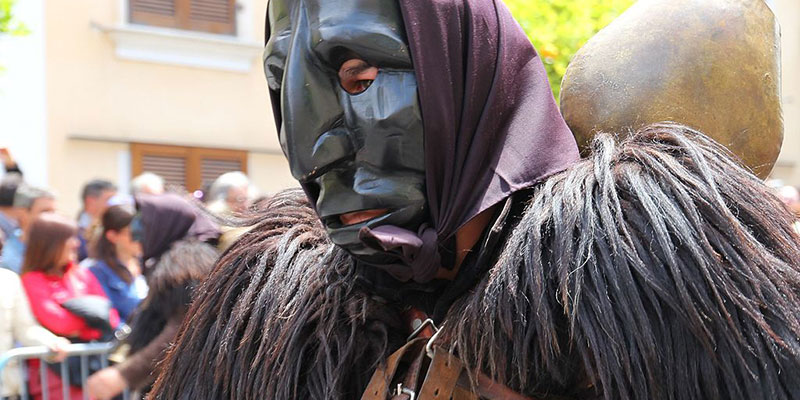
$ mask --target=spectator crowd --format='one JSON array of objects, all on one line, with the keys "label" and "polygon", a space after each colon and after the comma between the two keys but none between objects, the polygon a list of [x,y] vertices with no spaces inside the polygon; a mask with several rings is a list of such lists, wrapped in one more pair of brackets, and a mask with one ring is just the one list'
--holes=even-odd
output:
[{"label": "spectator crowd", "polygon": [[[145,394],[155,377],[156,366],[175,337],[195,290],[211,270],[221,251],[246,229],[227,227],[256,201],[257,192],[246,175],[240,172],[224,173],[203,192],[187,193],[167,189],[162,178],[152,173],[144,173],[130,181],[131,193],[121,193],[113,182],[100,179],[89,181],[81,189],[82,211],[73,219],[59,213],[58,198],[52,191],[26,183],[23,173],[7,149],[0,148],[0,159],[6,171],[0,180],[0,354],[16,346],[45,346],[53,352],[46,366],[45,382],[41,380],[39,359],[29,360],[22,375],[19,365],[10,365],[0,373],[0,400],[17,399],[24,384],[32,399],[40,399],[47,390],[49,399],[62,399],[62,379],[69,379],[69,399],[113,399],[126,388]],[[71,343],[118,342],[110,367],[101,368],[100,356],[91,356],[88,361],[90,375],[85,386],[81,385],[81,359],[68,356],[65,349]],[[68,365],[66,378],[58,362],[62,361]]]}]

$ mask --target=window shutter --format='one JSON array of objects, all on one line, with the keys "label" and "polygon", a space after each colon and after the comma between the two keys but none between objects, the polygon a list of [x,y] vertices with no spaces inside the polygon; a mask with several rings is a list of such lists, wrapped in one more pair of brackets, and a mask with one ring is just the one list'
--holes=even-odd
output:
[{"label": "window shutter", "polygon": [[202,161],[201,171],[202,187],[207,189],[219,176],[228,172],[243,171],[242,161],[237,159],[212,159],[204,158]]},{"label": "window shutter", "polygon": [[206,32],[218,34],[236,35],[236,5],[235,0],[128,0],[130,9],[130,20],[134,23]]},{"label": "window shutter", "polygon": [[179,24],[178,11],[175,0],[129,0],[130,20],[134,23],[149,25],[169,27],[178,27]]},{"label": "window shutter", "polygon": [[148,171],[163,177],[169,189],[177,192],[205,189],[218,177],[226,172],[241,171],[246,174],[248,170],[248,155],[247,151],[162,145],[139,143],[131,143],[132,174],[135,176]]},{"label": "window shutter", "polygon": [[146,154],[142,158],[142,172],[149,172],[154,173],[165,179],[165,185],[171,189],[179,192],[185,190],[186,182],[186,167],[187,161],[185,157],[175,156],[150,155]]},{"label": "window shutter", "polygon": [[235,0],[190,0],[189,7],[189,16],[187,29],[196,30],[219,34],[228,34],[232,35],[236,33],[235,28]]}]

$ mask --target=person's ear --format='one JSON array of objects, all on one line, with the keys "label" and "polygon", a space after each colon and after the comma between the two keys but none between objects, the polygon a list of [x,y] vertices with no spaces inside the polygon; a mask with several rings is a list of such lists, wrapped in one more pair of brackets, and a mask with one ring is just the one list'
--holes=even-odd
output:
[{"label": "person's ear", "polygon": [[113,231],[114,230],[109,230],[105,232],[105,236],[108,241],[113,244],[116,244],[118,240],[119,236],[119,232]]}]

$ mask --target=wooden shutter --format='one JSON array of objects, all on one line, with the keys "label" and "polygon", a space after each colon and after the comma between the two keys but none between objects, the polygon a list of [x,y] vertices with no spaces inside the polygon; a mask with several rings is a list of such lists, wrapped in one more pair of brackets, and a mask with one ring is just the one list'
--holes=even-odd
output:
[{"label": "wooden shutter", "polygon": [[190,0],[189,5],[189,17],[188,21],[189,25],[186,29],[201,31],[220,34],[235,34],[235,0]]},{"label": "wooden shutter", "polygon": [[201,173],[202,187],[207,188],[221,175],[230,172],[240,171],[244,172],[244,170],[241,159],[225,159],[203,158],[201,165]]},{"label": "wooden shutter", "polygon": [[172,146],[137,143],[131,143],[132,174],[136,176],[144,172],[151,172],[163,177],[170,189],[180,191],[192,191],[205,188],[219,176],[227,172],[240,171],[247,173],[247,152],[238,150],[215,149],[195,147]]},{"label": "wooden shutter", "polygon": [[148,25],[179,28],[179,15],[177,7],[176,0],[129,0],[130,22]]},{"label": "wooden shutter", "polygon": [[221,34],[236,35],[236,7],[235,0],[129,0],[131,22],[142,24]]},{"label": "wooden shutter", "polygon": [[164,178],[166,186],[170,187],[176,190],[186,189],[186,157],[167,156],[147,154],[142,157],[142,172],[152,172]]},{"label": "wooden shutter", "polygon": [[131,150],[132,172],[133,176],[137,176],[145,172],[149,172],[154,173],[164,178],[167,188],[174,191],[178,191],[191,190],[189,176],[192,172],[190,153],[191,149],[188,147],[154,145],[150,144],[132,143]]}]

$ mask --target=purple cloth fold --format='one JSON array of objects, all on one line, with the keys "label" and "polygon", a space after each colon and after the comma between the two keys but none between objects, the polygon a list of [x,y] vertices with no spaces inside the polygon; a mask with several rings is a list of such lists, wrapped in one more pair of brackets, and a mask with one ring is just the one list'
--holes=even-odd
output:
[{"label": "purple cloth fold", "polygon": [[431,216],[431,228],[426,227],[416,233],[397,227],[385,226],[361,232],[362,241],[374,248],[395,253],[406,266],[381,266],[399,280],[425,283],[434,278],[440,265],[438,246],[472,218],[516,192],[566,168],[579,158],[575,140],[556,106],[542,62],[521,28],[500,0],[399,0],[418,84],[420,105],[424,124],[427,198]]},{"label": "purple cloth fold", "polygon": [[359,231],[359,238],[365,243],[374,248],[395,254],[402,260],[403,264],[396,265],[380,266],[397,279],[404,282],[412,279],[417,282],[428,282],[434,278],[440,264],[440,256],[438,252],[437,237],[437,231],[424,224],[420,229],[418,233],[395,226],[388,225],[376,227],[375,229],[363,228]]},{"label": "purple cloth fold", "polygon": [[144,259],[158,258],[164,253],[177,241],[186,238],[192,238],[205,242],[215,241],[220,235],[219,227],[197,207],[179,195],[169,193],[159,195],[139,194],[134,198],[138,209],[141,214],[143,224],[145,229],[142,247]]}]

